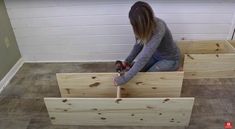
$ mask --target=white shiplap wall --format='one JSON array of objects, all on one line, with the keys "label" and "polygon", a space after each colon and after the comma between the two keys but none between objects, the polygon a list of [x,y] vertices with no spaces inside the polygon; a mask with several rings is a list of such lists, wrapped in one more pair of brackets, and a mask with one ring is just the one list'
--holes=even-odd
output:
[{"label": "white shiplap wall", "polygon": [[[135,1],[119,0],[121,1],[113,0],[5,0],[6,5],[21,53],[25,61],[78,61],[103,61],[121,59],[125,58],[134,44],[134,38],[130,23],[129,25],[128,13],[131,6]],[[166,21],[173,34],[175,40],[186,39],[194,39],[198,40],[203,39],[225,39],[230,38],[234,26],[235,14],[234,16],[235,4],[234,0],[188,0],[149,0],[149,2],[154,9],[156,15]]]}]

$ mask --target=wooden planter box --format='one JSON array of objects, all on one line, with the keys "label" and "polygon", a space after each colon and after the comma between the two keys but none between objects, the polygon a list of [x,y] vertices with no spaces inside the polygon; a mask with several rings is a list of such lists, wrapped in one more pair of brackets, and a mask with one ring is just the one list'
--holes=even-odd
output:
[{"label": "wooden planter box", "polygon": [[178,42],[178,45],[181,50],[181,65],[183,70],[185,74],[183,79],[193,79],[214,78],[234,78],[235,76],[235,50],[231,44],[228,41],[224,40],[215,40],[213,41],[184,41]]},{"label": "wooden planter box", "polygon": [[[120,126],[188,126],[190,119],[194,102],[194,97],[180,97],[183,79],[221,78],[235,78],[235,56],[234,41],[229,41],[221,40],[219,41],[184,41],[178,42],[178,45],[181,50],[181,65],[183,71],[167,72],[138,73],[137,75],[124,86],[118,89],[113,85],[112,78],[118,73],[58,73],[57,78],[62,98],[45,98],[44,100],[50,116],[51,121],[53,124],[66,125],[97,125]],[[119,90],[121,98],[119,97]]]},{"label": "wooden planter box", "polygon": [[121,98],[116,98],[117,88],[113,85],[112,78],[118,73],[61,73],[57,74],[57,78],[62,98],[44,98],[52,122],[53,124],[66,125],[97,125],[120,126],[187,126],[189,123],[194,101],[194,98],[190,97],[180,97],[183,78],[183,72],[156,72],[154,73],[139,73],[129,82],[121,88]]}]

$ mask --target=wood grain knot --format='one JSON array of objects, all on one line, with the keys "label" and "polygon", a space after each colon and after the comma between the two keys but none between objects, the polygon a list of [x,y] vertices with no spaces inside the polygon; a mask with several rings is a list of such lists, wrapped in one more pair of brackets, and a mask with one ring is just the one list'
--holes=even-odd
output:
[{"label": "wood grain knot", "polygon": [[106,120],[106,118],[104,117],[99,118],[102,120]]},{"label": "wood grain knot", "polygon": [[100,82],[96,82],[94,83],[89,85],[89,87],[96,87],[100,85]]},{"label": "wood grain knot", "polygon": [[136,82],[137,85],[143,84],[143,82]]},{"label": "wood grain knot", "polygon": [[143,118],[139,119],[142,121],[143,121]]},{"label": "wood grain knot", "polygon": [[95,79],[97,78],[94,76],[90,78]]},{"label": "wood grain knot", "polygon": [[173,117],[170,121],[170,122],[174,122],[174,118]]},{"label": "wood grain knot", "polygon": [[125,88],[121,88],[122,91],[125,91]]},{"label": "wood grain knot", "polygon": [[152,87],[152,89],[157,89],[157,87]]},{"label": "wood grain knot", "polygon": [[50,117],[51,120],[55,120],[57,118],[53,117]]},{"label": "wood grain knot", "polygon": [[219,47],[220,47],[219,43],[216,43],[216,46]]},{"label": "wood grain knot", "polygon": [[96,111],[99,109],[96,108],[94,108],[90,110]]},{"label": "wood grain knot", "polygon": [[62,102],[65,102],[63,103],[67,102],[67,99],[63,99]]},{"label": "wood grain knot", "polygon": [[131,116],[135,116],[135,114],[131,114]]},{"label": "wood grain knot", "polygon": [[188,57],[193,60],[195,59],[190,55],[188,53],[187,56]]},{"label": "wood grain knot", "polygon": [[151,106],[146,106],[146,108],[151,109],[155,108]]},{"label": "wood grain knot", "polygon": [[163,103],[164,103],[170,100],[169,98],[168,98],[164,100]]},{"label": "wood grain knot", "polygon": [[116,99],[115,101],[118,105],[121,100],[122,102],[122,99]]},{"label": "wood grain knot", "polygon": [[159,115],[162,115],[162,113],[159,113]]},{"label": "wood grain knot", "polygon": [[65,90],[67,91],[67,94],[70,94],[70,89],[66,88]]}]

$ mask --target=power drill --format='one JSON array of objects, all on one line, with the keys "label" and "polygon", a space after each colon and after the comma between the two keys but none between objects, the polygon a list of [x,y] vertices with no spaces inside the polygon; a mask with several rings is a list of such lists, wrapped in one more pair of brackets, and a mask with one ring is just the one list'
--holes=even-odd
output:
[{"label": "power drill", "polygon": [[125,67],[123,63],[121,62],[123,61],[117,60],[115,63],[116,72],[119,72],[120,73],[125,70]]},{"label": "power drill", "polygon": [[127,63],[123,64],[122,61],[118,60],[115,62],[116,72],[120,73],[120,75],[122,75],[126,72],[124,71],[128,71],[130,69],[131,65]]}]

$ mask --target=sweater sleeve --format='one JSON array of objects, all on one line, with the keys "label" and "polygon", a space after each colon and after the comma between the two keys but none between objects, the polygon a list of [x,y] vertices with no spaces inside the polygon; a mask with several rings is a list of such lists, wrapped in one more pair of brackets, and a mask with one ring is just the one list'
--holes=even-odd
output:
[{"label": "sweater sleeve", "polygon": [[142,44],[136,42],[131,51],[127,58],[126,57],[125,62],[128,62],[130,65],[136,57],[140,52],[142,50],[143,46]]},{"label": "sweater sleeve", "polygon": [[115,80],[117,84],[118,85],[122,85],[129,81],[131,79],[145,66],[152,56],[161,42],[162,39],[165,33],[165,24],[163,22],[159,22],[157,25],[157,28],[155,32],[151,38],[144,46],[141,52],[140,53],[138,60],[137,60],[129,71],[122,76],[116,77]]}]

